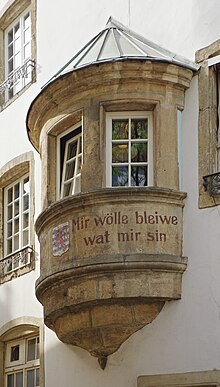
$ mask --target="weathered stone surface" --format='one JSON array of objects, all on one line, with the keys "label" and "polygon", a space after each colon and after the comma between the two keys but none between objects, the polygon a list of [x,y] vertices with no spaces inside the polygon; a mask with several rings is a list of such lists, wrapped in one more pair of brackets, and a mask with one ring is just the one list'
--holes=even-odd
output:
[{"label": "weathered stone surface", "polygon": [[[41,243],[41,276],[38,280],[36,290],[38,298],[44,306],[45,323],[54,330],[62,341],[76,345],[86,349],[92,354],[99,357],[111,354],[133,333],[152,321],[160,311],[166,300],[181,298],[181,278],[186,266],[186,260],[182,257],[182,210],[185,194],[170,190],[147,188],[126,188],[124,189],[109,189],[82,194],[55,203],[39,216],[36,227]],[[53,252],[53,230],[59,226],[59,222],[69,225],[69,243],[67,251],[60,256],[55,256]]]}]

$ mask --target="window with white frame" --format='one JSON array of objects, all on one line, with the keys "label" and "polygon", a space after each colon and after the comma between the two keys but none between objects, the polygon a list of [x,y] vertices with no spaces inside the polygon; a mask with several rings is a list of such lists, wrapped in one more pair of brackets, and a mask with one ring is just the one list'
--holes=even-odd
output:
[{"label": "window with white frame", "polygon": [[107,186],[114,187],[125,186],[130,187],[135,186],[137,187],[153,185],[153,138],[152,117],[152,113],[142,112],[115,112],[113,113],[107,113],[106,134],[106,156]]},{"label": "window with white frame", "polygon": [[9,79],[9,84],[5,91],[5,99],[6,101],[10,99],[29,83],[30,83],[32,78],[31,76],[32,66],[29,62],[31,55],[31,12],[29,7],[6,29],[4,33],[5,49],[5,79]]},{"label": "window with white frame", "polygon": [[59,180],[58,184],[59,188],[59,197],[63,198],[79,193],[81,190],[81,176],[82,154],[82,127],[78,125],[59,137],[59,142],[58,157],[60,160],[58,177],[59,175]]},{"label": "window with white frame", "polygon": [[8,342],[6,343],[5,362],[5,387],[35,387],[40,386],[40,365],[39,342],[39,336],[34,336]]},{"label": "window with white frame", "polygon": [[[10,256],[11,254],[21,250],[29,245],[30,214],[29,201],[30,184],[29,183],[29,175],[25,175],[20,179],[15,182],[4,188],[4,256]],[[27,262],[18,259],[11,262],[11,264],[7,267],[7,271],[13,270],[26,263]]]}]

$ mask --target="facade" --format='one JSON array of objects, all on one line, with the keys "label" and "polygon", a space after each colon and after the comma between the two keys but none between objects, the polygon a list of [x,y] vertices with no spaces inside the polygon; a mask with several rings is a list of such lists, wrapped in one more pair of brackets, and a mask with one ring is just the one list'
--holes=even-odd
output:
[{"label": "facade", "polygon": [[0,199],[0,386],[5,387],[84,386],[96,387],[118,385],[122,387],[173,386],[216,386],[220,384],[219,273],[220,175],[219,170],[219,83],[220,39],[217,17],[220,6],[217,1],[191,0],[183,2],[175,0],[91,2],[87,0],[77,4],[67,0],[64,5],[58,0],[43,2],[39,0],[0,0]]}]

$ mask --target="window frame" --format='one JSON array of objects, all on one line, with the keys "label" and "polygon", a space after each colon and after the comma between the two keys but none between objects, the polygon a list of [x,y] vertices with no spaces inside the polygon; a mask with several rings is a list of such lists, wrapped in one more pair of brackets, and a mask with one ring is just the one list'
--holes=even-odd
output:
[{"label": "window frame", "polygon": [[[112,135],[111,137],[112,129],[112,123],[111,125],[113,119],[118,119],[127,118],[129,121],[129,128],[130,126],[130,120],[133,118],[148,118],[148,137],[145,142],[147,142],[148,146],[147,145],[148,161],[145,163],[140,163],[140,165],[148,165],[148,184],[142,187],[148,187],[153,185],[153,172],[154,168],[153,163],[153,113],[150,111],[116,111],[114,112],[106,112],[106,187],[115,187],[113,188],[122,187],[133,187],[137,188],[140,186],[134,186],[130,185],[126,186],[113,186],[112,183]],[[133,139],[130,138],[128,139],[129,147],[132,143]],[[127,164],[129,168],[133,165],[129,160]]]},{"label": "window frame", "polygon": [[[34,159],[33,152],[27,152],[10,161],[0,169],[0,235],[2,235],[2,242],[0,245],[0,284],[27,273],[35,269],[35,264],[34,247],[35,243],[34,220]],[[25,178],[28,174],[29,178],[29,240],[28,245],[6,256],[5,254],[5,231],[4,233],[5,215],[4,200],[5,188],[9,187],[18,181]],[[17,267],[10,268],[14,263]]]},{"label": "window frame", "polygon": [[7,107],[9,105],[23,93],[32,83],[36,82],[36,17],[36,8],[37,0],[13,0],[7,3],[5,7],[0,10],[0,84],[6,83],[8,78],[6,71],[5,38],[5,33],[24,12],[28,9],[30,13],[31,29],[31,57],[32,61],[29,65],[31,70],[31,77],[30,81],[15,94],[11,98],[7,100],[6,96],[7,91],[0,93],[0,111]]},{"label": "window frame", "polygon": [[[75,139],[77,139],[77,149],[78,147],[78,139],[82,138],[81,139],[81,153],[76,155],[77,163],[76,168],[78,168],[78,160],[81,156],[81,165],[80,169],[82,168],[83,162],[83,126],[82,121],[74,125],[69,128],[57,136],[57,171],[56,188],[56,192],[57,200],[66,198],[77,194],[81,192],[81,188],[77,193],[73,192],[70,196],[63,196],[63,192],[64,176],[66,170],[65,157],[67,153],[67,145]],[[78,177],[80,177],[80,188],[81,186],[81,172],[73,176],[70,180],[74,180]],[[62,150],[63,146],[65,148]],[[74,134],[75,131],[75,136]],[[63,140],[63,145],[62,143]]]},{"label": "window frame", "polygon": [[[32,58],[32,44],[31,46],[32,38],[31,12],[31,7],[29,6],[5,29],[4,34],[4,46],[5,68],[5,80],[11,75],[18,69],[22,67],[28,60]],[[14,61],[15,56],[14,47],[14,42],[17,40],[13,38],[11,43],[13,46],[13,54],[9,59],[8,55],[8,48],[10,44],[8,41],[10,31],[13,30],[19,22],[20,28],[20,35],[19,37],[20,41],[19,45],[20,61],[20,65],[16,68]],[[5,102],[9,101],[12,98],[31,82],[31,72],[29,72],[27,78],[25,77],[20,78],[10,89],[6,89],[5,94]],[[24,56],[25,47],[28,43],[31,48],[29,57],[25,59]],[[30,38],[26,44],[25,43],[24,32],[30,27]],[[30,24],[25,30],[24,23],[24,19],[27,14],[29,14],[30,20]],[[9,71],[9,60],[11,57],[13,61],[13,66],[12,71]],[[16,90],[18,85],[18,92]],[[14,31],[13,34],[14,36]]]},{"label": "window frame", "polygon": [[[6,257],[19,251],[28,246],[30,242],[30,178],[29,173],[27,173],[4,188],[4,201],[3,205],[4,209],[4,225],[3,229],[4,235],[4,256]],[[19,193],[18,200],[20,201],[19,208],[18,218],[19,222],[19,229],[17,233],[18,234],[19,244],[18,249],[14,249],[12,244],[12,252],[8,253],[7,252],[8,229],[7,210],[8,209],[7,196],[8,191],[12,188],[14,191],[14,187],[19,183]],[[22,189],[24,182],[28,177],[29,192],[25,195]],[[28,227],[23,228],[23,215],[28,212]],[[23,242],[23,231],[28,231],[28,243],[24,245]],[[24,210],[24,206],[23,201],[24,196],[29,196],[28,197],[28,206],[27,210]],[[16,234],[13,230],[14,227],[12,227],[12,232],[11,236],[13,241]],[[11,219],[13,224],[15,217],[13,214]],[[16,200],[12,199],[12,207]]]}]

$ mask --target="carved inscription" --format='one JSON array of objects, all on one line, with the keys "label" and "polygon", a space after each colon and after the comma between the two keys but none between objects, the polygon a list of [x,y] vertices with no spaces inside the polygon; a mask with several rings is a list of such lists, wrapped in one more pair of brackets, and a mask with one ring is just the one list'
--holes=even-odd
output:
[{"label": "carved inscription", "polygon": [[121,211],[107,212],[101,216],[80,216],[73,219],[73,229],[74,233],[80,232],[81,235],[84,231],[86,233],[82,238],[85,247],[89,247],[99,245],[106,245],[111,243],[116,240],[118,244],[133,242],[138,242],[143,239],[148,242],[166,243],[169,237],[169,232],[166,230],[172,229],[177,227],[179,222],[177,215],[167,214],[163,214],[157,211],[151,212],[137,210],[128,214]]}]

